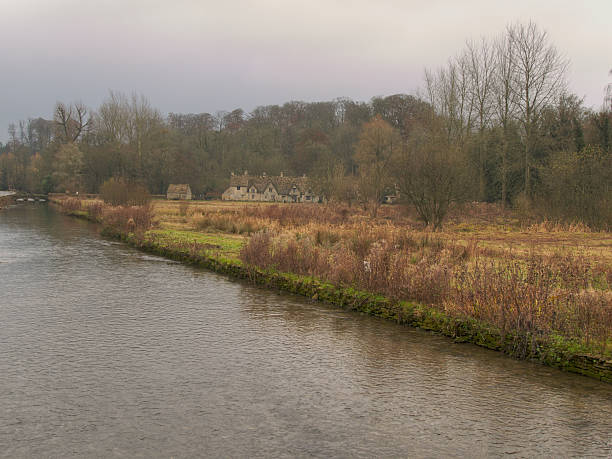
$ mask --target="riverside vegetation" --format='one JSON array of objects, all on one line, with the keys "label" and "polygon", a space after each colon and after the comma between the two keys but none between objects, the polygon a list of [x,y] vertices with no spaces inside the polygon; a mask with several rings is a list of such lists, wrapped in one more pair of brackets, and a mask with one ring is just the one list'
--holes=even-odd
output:
[{"label": "riverside vegetation", "polygon": [[415,215],[402,206],[382,206],[376,218],[362,209],[340,205],[290,204],[156,201],[139,206],[112,206],[96,200],[56,197],[52,199],[63,212],[102,222],[104,232],[146,250],[251,280],[255,282],[434,331],[523,358],[536,360],[612,383],[612,235],[608,232],[596,232],[581,224],[535,223],[520,219],[495,205],[472,204],[452,209],[444,231],[433,232],[422,227]]}]

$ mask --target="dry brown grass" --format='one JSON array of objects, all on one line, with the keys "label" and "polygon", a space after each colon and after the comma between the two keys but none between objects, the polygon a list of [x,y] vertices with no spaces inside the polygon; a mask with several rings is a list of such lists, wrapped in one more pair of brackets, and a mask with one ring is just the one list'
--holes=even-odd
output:
[{"label": "dry brown grass", "polygon": [[568,256],[551,256],[533,255],[527,259],[509,257],[491,258],[481,252],[476,243],[466,246],[428,237],[416,238],[398,234],[388,234],[386,239],[375,238],[371,232],[355,233],[352,239],[341,239],[332,244],[319,244],[316,237],[303,236],[299,238],[263,232],[254,235],[241,252],[241,259],[248,265],[311,276],[344,286],[381,294],[394,299],[415,301],[433,306],[453,316],[474,318],[493,325],[506,332],[535,337],[546,337],[557,334],[567,338],[579,340],[604,352],[612,337],[612,307],[610,285],[604,276],[594,270],[587,259]]},{"label": "dry brown grass", "polygon": [[154,226],[154,213],[153,206],[150,204],[139,206],[113,206],[96,199],[81,199],[69,197],[70,198],[54,198],[53,202],[58,205],[61,211],[67,213],[72,213],[85,212],[86,216],[101,223],[106,227],[118,232],[142,234]]}]

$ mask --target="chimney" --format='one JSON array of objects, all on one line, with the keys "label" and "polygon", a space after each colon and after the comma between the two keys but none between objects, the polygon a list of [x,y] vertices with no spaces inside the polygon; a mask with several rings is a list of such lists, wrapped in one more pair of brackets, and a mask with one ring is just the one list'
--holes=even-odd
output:
[{"label": "chimney", "polygon": [[232,176],[234,176],[234,172],[232,170],[231,175]]},{"label": "chimney", "polygon": [[284,175],[282,171],[280,173],[280,177],[283,177]]},{"label": "chimney", "polygon": [[249,175],[248,174],[248,170],[245,170],[244,173],[245,176]]},{"label": "chimney", "polygon": [[262,175],[262,177],[266,177],[266,172],[263,172]]}]

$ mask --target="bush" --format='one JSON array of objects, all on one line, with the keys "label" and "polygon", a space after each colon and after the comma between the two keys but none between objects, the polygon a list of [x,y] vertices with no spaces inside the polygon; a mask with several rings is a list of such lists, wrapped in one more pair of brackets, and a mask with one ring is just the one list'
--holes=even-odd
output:
[{"label": "bush", "polygon": [[81,201],[77,198],[67,198],[62,201],[61,204],[62,209],[66,212],[72,212],[81,210]]},{"label": "bush", "polygon": [[103,201],[108,204],[115,206],[140,206],[147,205],[150,201],[151,197],[147,189],[143,186],[138,184],[128,183],[121,179],[117,179],[111,178],[103,183],[100,189],[100,194]]},{"label": "bush", "polygon": [[121,206],[108,210],[105,214],[104,221],[104,225],[118,231],[128,233],[143,233],[153,226],[153,209],[149,204],[142,206],[135,206],[125,207]]}]

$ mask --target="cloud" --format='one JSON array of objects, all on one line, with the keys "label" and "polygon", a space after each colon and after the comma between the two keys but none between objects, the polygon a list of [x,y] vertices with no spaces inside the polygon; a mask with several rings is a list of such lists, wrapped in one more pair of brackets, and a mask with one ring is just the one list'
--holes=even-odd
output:
[{"label": "cloud", "polygon": [[589,1],[588,7],[567,1],[527,1],[499,2],[483,1],[374,1],[322,0],[300,1],[276,0],[246,1],[121,1],[87,2],[70,0],[0,1],[0,41],[3,45],[0,79],[0,139],[4,138],[8,122],[41,115],[48,117],[56,100],[81,100],[92,107],[100,103],[110,89],[143,92],[162,112],[199,112],[242,107],[248,110],[260,104],[281,103],[290,99],[319,100],[345,96],[362,100],[378,95],[415,91],[421,83],[424,68],[442,66],[449,57],[459,52],[467,39],[501,33],[508,22],[532,19],[549,32],[552,42],[573,61],[570,76],[571,89],[586,98],[587,105],[599,106],[611,63],[608,57],[612,34],[604,22],[612,15],[612,4],[607,1]]}]

